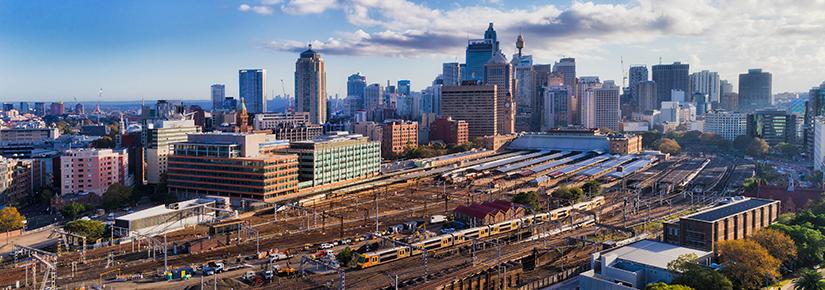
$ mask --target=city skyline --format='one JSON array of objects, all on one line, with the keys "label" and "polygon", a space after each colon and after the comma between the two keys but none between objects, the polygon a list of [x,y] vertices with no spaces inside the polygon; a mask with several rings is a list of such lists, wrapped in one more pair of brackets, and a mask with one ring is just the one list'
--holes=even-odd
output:
[{"label": "city skyline", "polygon": [[268,70],[268,97],[294,92],[292,62],[309,42],[323,55],[327,64],[328,95],[345,97],[347,76],[360,72],[370,84],[409,79],[415,92],[425,88],[441,72],[443,62],[463,62],[467,39],[481,38],[489,22],[494,22],[502,52],[508,56],[516,52],[515,40],[520,31],[525,36],[524,54],[533,55],[535,64],[553,63],[563,56],[576,58],[579,75],[594,75],[619,83],[631,64],[650,65],[678,61],[690,64],[691,72],[714,71],[737,87],[738,75],[756,67],[774,74],[774,92],[803,92],[820,83],[816,71],[825,65],[825,51],[815,43],[825,17],[825,4],[812,1],[770,9],[777,4],[768,1],[758,5],[730,1],[684,4],[670,1],[588,2],[491,1],[482,5],[467,0],[449,4],[397,0],[371,4],[360,1],[175,2],[173,6],[163,2],[99,3],[93,10],[61,3],[46,5],[18,1],[0,3],[0,78],[0,97],[3,102],[96,100],[99,88],[104,88],[104,100],[119,101],[146,99],[210,99],[210,84],[226,83],[227,96],[238,97],[237,70],[249,67]]}]

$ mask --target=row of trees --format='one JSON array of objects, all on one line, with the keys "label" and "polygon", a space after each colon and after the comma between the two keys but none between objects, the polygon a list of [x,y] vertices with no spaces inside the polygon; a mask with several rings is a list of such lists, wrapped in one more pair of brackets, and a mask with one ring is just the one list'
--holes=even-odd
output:
[{"label": "row of trees", "polygon": [[762,156],[770,152],[784,157],[791,158],[799,155],[801,151],[800,145],[785,143],[780,143],[771,148],[765,140],[757,137],[743,136],[739,136],[732,142],[712,133],[696,131],[675,131],[664,134],[657,131],[649,131],[651,132],[642,133],[644,146],[649,148],[653,148],[666,153],[677,154],[681,151],[683,146],[694,148],[698,147],[710,151],[720,150],[726,152],[744,154],[752,156]]},{"label": "row of trees", "polygon": [[416,147],[407,147],[404,152],[396,157],[407,159],[428,158],[467,151],[476,148],[483,148],[483,141],[480,137],[471,142],[457,145],[451,144],[447,145],[436,143],[429,145],[420,145]]}]

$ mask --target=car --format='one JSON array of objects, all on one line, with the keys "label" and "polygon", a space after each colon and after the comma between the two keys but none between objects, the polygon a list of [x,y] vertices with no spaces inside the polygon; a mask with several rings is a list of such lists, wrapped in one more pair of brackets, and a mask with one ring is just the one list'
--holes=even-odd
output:
[{"label": "car", "polygon": [[242,277],[243,280],[250,281],[254,281],[256,275],[255,272],[251,271],[246,271],[244,275]]},{"label": "car", "polygon": [[323,243],[321,244],[320,245],[320,249],[329,249],[334,247],[334,245],[329,243]]},{"label": "car", "polygon": [[288,259],[292,256],[282,253],[277,253],[270,255],[269,262],[270,263],[271,263],[282,260]]},{"label": "car", "polygon": [[274,276],[274,272],[271,270],[265,270],[260,273],[260,274],[264,280],[272,280]]}]

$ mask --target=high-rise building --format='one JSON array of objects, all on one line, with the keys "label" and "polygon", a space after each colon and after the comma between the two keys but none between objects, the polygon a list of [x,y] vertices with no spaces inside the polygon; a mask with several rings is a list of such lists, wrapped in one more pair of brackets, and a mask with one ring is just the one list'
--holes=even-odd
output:
[{"label": "high-rise building", "polygon": [[30,110],[29,103],[27,102],[20,102],[19,107],[19,112],[22,114],[28,113]]},{"label": "high-rise building", "polygon": [[772,105],[772,77],[771,73],[762,71],[762,69],[749,69],[747,73],[739,75],[739,106],[741,111],[749,112],[768,107]]},{"label": "high-rise building", "polygon": [[532,55],[526,55],[521,53],[524,46],[524,40],[522,34],[517,37],[516,45],[518,52],[514,54],[511,62],[514,68],[514,77],[516,81],[516,86],[515,90],[517,107],[519,112],[529,113],[532,105],[531,99],[534,87],[532,81],[532,76],[533,60]]},{"label": "high-rise building", "polygon": [[720,108],[730,111],[739,111],[739,97],[738,93],[734,92],[729,92],[721,95],[720,104]]},{"label": "high-rise building", "polygon": [[825,116],[825,81],[820,86],[812,88],[809,92],[809,99],[805,105],[804,122],[803,126],[804,134],[803,134],[805,146],[805,152],[811,157],[814,152],[814,120],[820,116]]},{"label": "high-rise building", "polygon": [[736,137],[746,135],[747,133],[747,115],[748,114],[724,111],[713,111],[705,114],[704,131],[706,132],[715,134],[729,141],[734,141]]},{"label": "high-rise building", "polygon": [[691,90],[687,92],[688,94],[699,93],[707,95],[708,99],[708,103],[719,103],[721,96],[721,82],[717,72],[712,72],[704,69],[703,71],[697,72],[690,75]]},{"label": "high-rise building", "polygon": [[516,105],[513,99],[514,82],[512,65],[507,61],[505,56],[498,50],[485,66],[484,75],[484,83],[488,85],[496,85],[497,98],[497,132],[500,134],[510,134],[515,132],[515,115]]},{"label": "high-rise building", "polygon": [[629,68],[628,79],[628,87],[632,89],[639,83],[644,82],[649,80],[649,74],[648,69],[646,65],[634,65]]},{"label": "high-rise building", "polygon": [[411,84],[410,80],[398,80],[397,83],[398,95],[407,95],[407,96],[411,95]]},{"label": "high-rise building", "polygon": [[84,107],[82,103],[78,103],[75,105],[74,112],[76,114],[81,114],[79,115],[85,114],[85,112]]},{"label": "high-rise building", "polygon": [[196,126],[193,120],[152,120],[147,122],[143,128],[142,141],[144,145],[145,173],[146,182],[149,184],[158,184],[162,182],[162,176],[166,173],[168,165],[168,156],[174,152],[174,144],[187,141],[187,135],[200,132],[200,127]]},{"label": "high-rise building", "polygon": [[532,85],[531,100],[532,103],[531,110],[536,113],[531,114],[530,119],[530,131],[536,132],[541,130],[545,123],[546,116],[540,112],[546,112],[546,108],[544,103],[545,99],[544,91],[548,84],[551,74],[553,74],[552,69],[552,65],[548,64],[539,64],[533,66],[531,81]]},{"label": "high-rise building", "polygon": [[239,98],[245,100],[248,109],[250,113],[263,113],[267,111],[266,106],[266,92],[267,88],[266,73],[265,69],[244,69],[239,71]]},{"label": "high-rise building", "polygon": [[311,122],[315,124],[321,124],[326,122],[327,110],[326,73],[324,61],[320,54],[312,49],[311,44],[308,49],[300,54],[300,58],[296,61],[295,82],[295,90],[296,112],[309,112]]},{"label": "high-rise building", "polygon": [[132,179],[128,172],[128,154],[125,149],[120,150],[106,149],[72,149],[64,152],[60,159],[60,191],[62,195],[85,192],[101,195],[113,184],[118,183],[128,186],[132,185]]},{"label": "high-rise building", "polygon": [[707,112],[712,109],[712,106],[708,99],[709,99],[709,95],[699,92],[697,92],[693,94],[693,101],[695,104],[697,112],[695,113],[699,116],[703,115]]},{"label": "high-rise building", "polygon": [[50,115],[57,116],[65,114],[65,109],[64,104],[61,100],[61,102],[55,102],[51,103],[50,108]]},{"label": "high-rise building", "polygon": [[298,192],[298,156],[294,154],[281,154],[276,152],[288,146],[286,142],[279,142],[274,135],[262,134],[218,133],[203,133],[201,134],[189,134],[186,141],[174,144],[174,154],[169,156],[167,179],[169,192],[180,198],[190,198],[211,195],[228,197],[234,200],[249,200],[271,202]]},{"label": "high-rise building", "polygon": [[813,137],[811,137],[813,145],[812,152],[814,169],[820,172],[825,172],[825,117],[821,116],[816,116],[813,121],[813,128],[811,129]]},{"label": "high-rise building", "polygon": [[40,116],[42,116],[46,114],[45,103],[41,102],[35,102],[34,105],[34,111],[35,115]]},{"label": "high-rise building", "polygon": [[462,76],[462,80],[477,80],[479,81],[484,79],[484,66],[493,56],[493,54],[499,50],[499,44],[495,30],[493,28],[493,23],[490,23],[487,30],[485,31],[483,39],[473,39],[468,41],[468,45],[466,49],[465,68],[461,69]]},{"label": "high-rise building", "polygon": [[748,115],[747,130],[748,136],[762,138],[771,146],[781,143],[788,143],[793,144],[796,140],[796,116],[780,110],[758,110]]},{"label": "high-rise building", "polygon": [[497,86],[493,85],[480,85],[472,83],[465,83],[459,86],[442,86],[442,111],[444,116],[451,117],[456,120],[463,120],[467,122],[469,127],[468,135],[470,140],[480,137],[496,135],[497,131],[498,118],[497,101]]},{"label": "high-rise building", "polygon": [[549,86],[544,88],[544,112],[534,112],[534,114],[539,114],[543,115],[543,124],[540,131],[546,131],[555,128],[561,128],[569,126],[572,122],[570,98],[570,94],[567,86],[559,85],[554,86]]},{"label": "high-rise building", "polygon": [[659,106],[657,103],[658,99],[657,97],[656,82],[652,81],[644,81],[636,83],[632,88],[632,91],[638,103],[638,108],[639,112],[644,112],[656,110]]},{"label": "high-rise building", "polygon": [[593,128],[606,128],[615,131],[621,131],[620,91],[620,88],[612,81],[605,81],[602,86],[593,90],[594,106],[593,106],[595,122]]},{"label": "high-rise building", "polygon": [[346,99],[350,100],[348,112],[345,112],[349,115],[354,115],[354,112],[360,110],[365,110],[365,90],[367,85],[365,76],[356,73],[351,75],[347,79],[347,95]]},{"label": "high-rise building", "polygon": [[727,93],[732,93],[733,91],[733,87],[731,83],[729,81],[725,80],[720,80],[720,99],[721,97],[721,96]]},{"label": "high-rise building", "polygon": [[576,67],[575,58],[563,58],[554,64],[553,68],[553,72],[559,73],[563,76],[563,80],[564,86],[567,86],[569,91],[575,92],[577,83],[576,78]]},{"label": "high-rise building", "polygon": [[413,121],[396,120],[385,122],[382,127],[382,139],[381,146],[382,158],[389,159],[396,155],[403,154],[407,148],[416,148],[418,144],[418,123]]},{"label": "high-rise building", "polygon": [[689,64],[683,64],[679,62],[675,62],[672,64],[660,64],[652,66],[652,80],[656,82],[657,96],[657,104],[666,101],[672,101],[671,94],[673,90],[679,90],[683,92],[690,92]]},{"label": "high-rise building", "polygon": [[223,108],[223,103],[226,96],[225,95],[225,85],[223,84],[212,84],[211,87],[212,110],[218,110]]},{"label": "high-rise building", "polygon": [[442,63],[442,79],[444,85],[459,85],[461,82],[461,65],[455,61],[450,63]]},{"label": "high-rise building", "polygon": [[577,81],[575,97],[571,106],[573,113],[573,120],[574,124],[578,124],[586,126],[593,126],[595,121],[593,114],[595,113],[594,108],[595,103],[594,94],[587,94],[588,91],[601,87],[601,82],[598,76],[581,76]]},{"label": "high-rise building", "polygon": [[374,110],[380,107],[383,103],[383,90],[380,84],[375,83],[368,85],[365,89],[364,97],[365,99],[365,110],[370,111]]}]

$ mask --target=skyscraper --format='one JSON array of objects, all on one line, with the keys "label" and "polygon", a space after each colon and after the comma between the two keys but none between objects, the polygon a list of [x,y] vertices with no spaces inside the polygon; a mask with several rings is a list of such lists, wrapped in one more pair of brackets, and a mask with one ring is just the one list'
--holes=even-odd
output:
[{"label": "skyscraper", "polygon": [[542,124],[541,131],[546,131],[553,128],[562,128],[570,125],[571,116],[570,111],[570,98],[568,88],[562,85],[555,86],[549,86],[544,89],[544,112],[534,112],[534,114],[539,114],[544,115],[544,123]]},{"label": "skyscraper", "polygon": [[595,103],[593,108],[595,117],[594,128],[607,128],[616,131],[621,130],[621,122],[620,99],[619,88],[614,81],[605,81],[601,87],[593,90]]},{"label": "skyscraper", "polygon": [[586,126],[593,126],[595,121],[593,114],[595,113],[595,95],[586,93],[589,91],[601,87],[601,82],[598,76],[583,76],[577,79],[576,92],[574,100],[575,104],[572,104],[573,115],[573,120],[574,124],[578,124]]},{"label": "skyscraper", "polygon": [[310,44],[307,50],[301,53],[299,58],[296,63],[295,80],[295,90],[296,112],[310,112],[310,121],[314,124],[322,124],[326,122],[327,108],[326,78],[324,61],[319,53],[313,50]]},{"label": "skyscraper", "polygon": [[532,89],[531,98],[532,101],[531,110],[536,113],[530,115],[530,131],[541,131],[545,123],[545,115],[540,112],[546,112],[544,100],[545,102],[544,92],[545,88],[548,84],[549,79],[552,72],[552,65],[548,64],[539,64],[533,66],[531,76]]},{"label": "skyscraper", "polygon": [[347,80],[347,98],[354,100],[354,104],[352,104],[351,111],[364,110],[366,102],[365,97],[366,81],[366,77],[359,74],[361,73],[357,73],[349,76]]},{"label": "skyscraper", "polygon": [[397,84],[398,95],[405,95],[409,96],[411,92],[411,84],[410,80],[399,80],[398,79]]},{"label": "skyscraper", "polygon": [[375,83],[368,85],[365,89],[364,97],[365,101],[365,110],[369,111],[374,110],[383,104],[383,90],[380,84]]},{"label": "skyscraper", "polygon": [[749,69],[747,73],[739,75],[739,109],[744,112],[750,112],[758,109],[762,109],[772,105],[772,77],[771,73],[762,71],[762,69]]},{"label": "skyscraper", "polygon": [[495,85],[485,85],[468,84],[457,86],[442,86],[442,92],[441,107],[444,116],[451,117],[455,120],[463,120],[467,122],[469,127],[468,134],[470,140],[480,137],[496,135],[497,131],[497,94]]},{"label": "skyscraper", "polygon": [[657,96],[657,105],[664,101],[671,101],[671,96],[672,90],[679,90],[686,93],[690,92],[689,64],[683,64],[679,62],[675,62],[672,64],[660,64],[652,66],[652,80],[656,82]]},{"label": "skyscraper", "polygon": [[223,102],[225,98],[225,85],[223,84],[214,84],[212,85],[211,86],[211,92],[212,110],[215,110],[223,108],[222,107]]},{"label": "skyscraper", "polygon": [[524,46],[524,40],[522,35],[518,35],[516,42],[516,45],[518,52],[514,54],[511,62],[514,67],[515,73],[516,87],[515,89],[516,95],[515,99],[517,104],[518,114],[530,114],[532,103],[531,99],[534,87],[532,83],[532,76],[533,60],[532,55],[525,55],[521,53]]},{"label": "skyscraper", "polygon": [[266,101],[265,97],[267,88],[266,83],[266,71],[263,69],[245,69],[239,71],[239,98],[244,99],[248,107],[250,113],[261,113],[266,112]]},{"label": "skyscraper", "polygon": [[514,80],[513,77],[513,66],[507,61],[505,56],[498,50],[493,57],[488,62],[485,66],[484,75],[484,83],[488,85],[495,85],[497,88],[497,109],[498,113],[497,126],[497,132],[500,134],[510,134],[515,132],[515,112],[516,106],[513,97]]},{"label": "skyscraper", "polygon": [[[631,100],[636,103],[637,107],[640,107],[639,102],[640,102],[638,94],[635,93],[635,89],[638,84],[649,80],[649,76],[648,69],[645,65],[634,65],[629,68],[628,79],[628,87],[630,91],[625,93],[629,95]],[[640,111],[644,111],[639,108],[636,108]]]},{"label": "skyscraper", "polygon": [[442,77],[444,85],[459,85],[461,81],[461,65],[455,61],[451,63],[442,63]]},{"label": "skyscraper", "polygon": [[466,54],[465,59],[466,63],[466,67],[461,70],[462,76],[462,80],[484,80],[484,66],[492,57],[494,53],[498,51],[498,46],[499,44],[495,30],[493,28],[493,23],[490,23],[487,30],[485,31],[483,39],[473,39],[468,41],[468,45],[466,49]]},{"label": "skyscraper", "polygon": [[576,67],[575,58],[563,58],[554,64],[553,68],[553,72],[562,74],[564,82],[564,86],[567,86],[569,91],[576,91]]},{"label": "skyscraper", "polygon": [[720,92],[721,84],[719,76],[717,72],[713,72],[706,70],[697,72],[690,75],[691,91],[687,93],[701,93],[707,95],[709,103],[719,103],[721,99],[721,94]]},{"label": "skyscraper", "polygon": [[644,81],[636,83],[632,89],[633,93],[638,103],[638,108],[639,112],[645,112],[655,110],[659,106],[657,103],[658,99],[656,93],[656,82],[652,81]]}]

